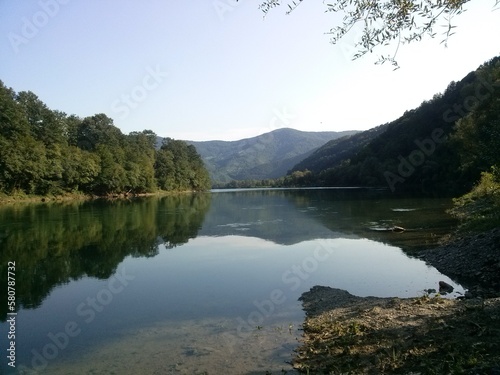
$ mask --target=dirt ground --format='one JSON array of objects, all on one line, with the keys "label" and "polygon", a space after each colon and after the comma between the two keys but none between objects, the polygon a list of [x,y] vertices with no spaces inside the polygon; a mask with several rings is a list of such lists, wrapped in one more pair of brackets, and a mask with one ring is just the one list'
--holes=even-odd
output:
[{"label": "dirt ground", "polygon": [[293,360],[293,367],[302,373],[315,374],[481,374],[500,375],[500,228],[487,233],[461,238],[454,242],[421,253],[419,257],[460,283],[470,291],[460,299],[448,299],[435,292],[418,298],[401,299],[397,298],[356,297],[344,290],[320,286],[316,286],[302,295],[301,299],[306,315],[301,343]]},{"label": "dirt ground", "polygon": [[450,300],[439,296],[404,299],[394,298],[356,297],[343,290],[326,287],[316,286],[302,295],[302,300],[307,316],[303,326],[304,334],[293,363],[294,368],[308,374],[426,374],[500,374],[500,298]]}]

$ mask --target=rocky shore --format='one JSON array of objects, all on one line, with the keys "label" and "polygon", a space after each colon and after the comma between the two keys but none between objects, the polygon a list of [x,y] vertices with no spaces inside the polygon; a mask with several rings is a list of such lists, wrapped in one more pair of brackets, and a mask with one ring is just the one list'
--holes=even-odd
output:
[{"label": "rocky shore", "polygon": [[418,254],[419,258],[425,261],[466,288],[469,292],[465,295],[469,298],[476,297],[489,298],[500,297],[500,227],[487,232],[469,236],[463,235],[444,245],[437,248],[423,251]]},{"label": "rocky shore", "polygon": [[422,251],[415,255],[467,288],[466,296],[456,299],[447,299],[437,296],[426,295],[416,298],[392,298],[358,297],[343,290],[319,286],[314,287],[300,297],[306,314],[302,344],[296,351],[293,366],[302,373],[315,374],[487,374],[500,375],[500,227],[484,233],[473,235],[463,235],[438,248]]}]

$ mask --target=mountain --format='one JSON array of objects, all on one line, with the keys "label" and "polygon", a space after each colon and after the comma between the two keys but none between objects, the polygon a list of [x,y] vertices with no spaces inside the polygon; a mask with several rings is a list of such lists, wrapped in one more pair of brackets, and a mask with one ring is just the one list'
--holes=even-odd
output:
[{"label": "mountain", "polygon": [[499,140],[500,134],[500,55],[483,64],[458,82],[451,82],[443,93],[435,94],[432,99],[425,101],[417,108],[407,111],[399,118],[391,122],[361,133],[328,142],[292,168],[287,177],[288,185],[293,185],[295,180],[300,181],[304,186],[304,171],[309,170],[307,177],[308,184],[314,186],[383,186],[392,189],[429,192],[464,193],[479,179],[481,172],[487,171],[493,166],[500,166]]},{"label": "mountain", "polygon": [[225,183],[234,180],[246,180],[253,179],[260,180],[284,176],[290,168],[308,156],[316,149],[331,140],[357,133],[356,131],[331,132],[307,132],[286,128],[282,128],[255,137],[234,141],[185,141],[189,144],[194,145],[197,151],[201,156],[209,172],[213,182]]},{"label": "mountain", "polygon": [[328,142],[313,152],[307,157],[295,165],[289,172],[308,170],[317,173],[334,166],[340,165],[343,161],[348,160],[354,156],[361,149],[382,133],[388,128],[388,124],[384,124],[376,127],[369,130],[335,139]]}]

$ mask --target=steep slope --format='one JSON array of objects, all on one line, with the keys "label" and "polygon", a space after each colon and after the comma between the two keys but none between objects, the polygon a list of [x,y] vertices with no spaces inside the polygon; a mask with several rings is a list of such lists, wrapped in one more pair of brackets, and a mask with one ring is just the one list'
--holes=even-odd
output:
[{"label": "steep slope", "polygon": [[[425,101],[417,108],[407,111],[398,119],[388,124],[348,137],[329,142],[292,168],[291,172],[308,169],[313,172],[313,176],[309,178],[310,184],[326,186],[385,186],[393,190],[416,190],[430,192],[458,193],[467,191],[478,178],[485,165],[493,159],[489,157],[480,168],[472,162],[479,158],[484,158],[484,153],[499,152],[493,148],[484,146],[487,142],[471,143],[460,146],[455,135],[461,119],[470,117],[479,110],[485,114],[477,117],[489,116],[488,127],[482,126],[481,129],[488,129],[489,138],[495,138],[500,130],[498,126],[498,112],[493,109],[500,99],[500,57],[496,57],[482,65],[475,71],[470,73],[458,82],[451,82],[442,94],[436,94],[431,100]],[[464,160],[464,147],[477,149],[475,153],[469,155],[469,160]],[[479,133],[487,131],[478,129]],[[489,139],[486,135],[481,139]]]},{"label": "steep slope", "polygon": [[293,167],[289,172],[307,170],[317,173],[329,168],[340,165],[342,161],[351,159],[362,148],[368,144],[387,129],[388,124],[384,124],[369,130],[355,134],[332,140],[313,152],[306,158],[302,160]]},{"label": "steep slope", "polygon": [[206,141],[202,142],[186,141],[196,147],[197,151],[202,157],[211,176],[213,182],[228,182],[232,180],[261,179],[274,178],[285,175],[290,168],[326,142],[333,139],[356,133],[355,131],[333,132],[305,132],[287,128],[283,128],[251,138],[234,141]]}]

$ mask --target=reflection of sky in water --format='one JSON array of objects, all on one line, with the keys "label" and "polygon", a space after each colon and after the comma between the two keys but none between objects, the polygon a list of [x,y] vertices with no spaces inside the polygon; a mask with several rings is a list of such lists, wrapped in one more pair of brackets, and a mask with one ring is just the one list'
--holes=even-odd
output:
[{"label": "reflection of sky in water", "polygon": [[48,342],[47,333],[62,331],[67,322],[74,320],[83,331],[65,350],[63,358],[80,355],[83,348],[124,339],[123,332],[166,322],[176,325],[199,319],[221,319],[235,322],[238,317],[245,319],[277,290],[281,293],[281,304],[273,306],[273,313],[264,320],[262,324],[287,324],[291,320],[301,322],[303,313],[297,300],[300,295],[315,285],[325,285],[343,289],[360,296],[391,296],[408,297],[422,295],[423,289],[436,288],[438,281],[443,280],[455,285],[452,281],[420,260],[409,258],[398,248],[365,239],[318,239],[285,246],[261,239],[234,235],[219,237],[199,237],[173,249],[167,249],[160,245],[160,255],[152,258],[126,258],[117,270],[117,274],[127,274],[132,278],[121,292],[114,294],[111,302],[95,314],[95,319],[86,324],[84,316],[78,312],[78,306],[89,298],[96,297],[100,291],[109,287],[109,281],[85,278],[54,289],[41,308],[19,312],[19,361],[30,360],[26,354],[34,348],[41,348]]}]

